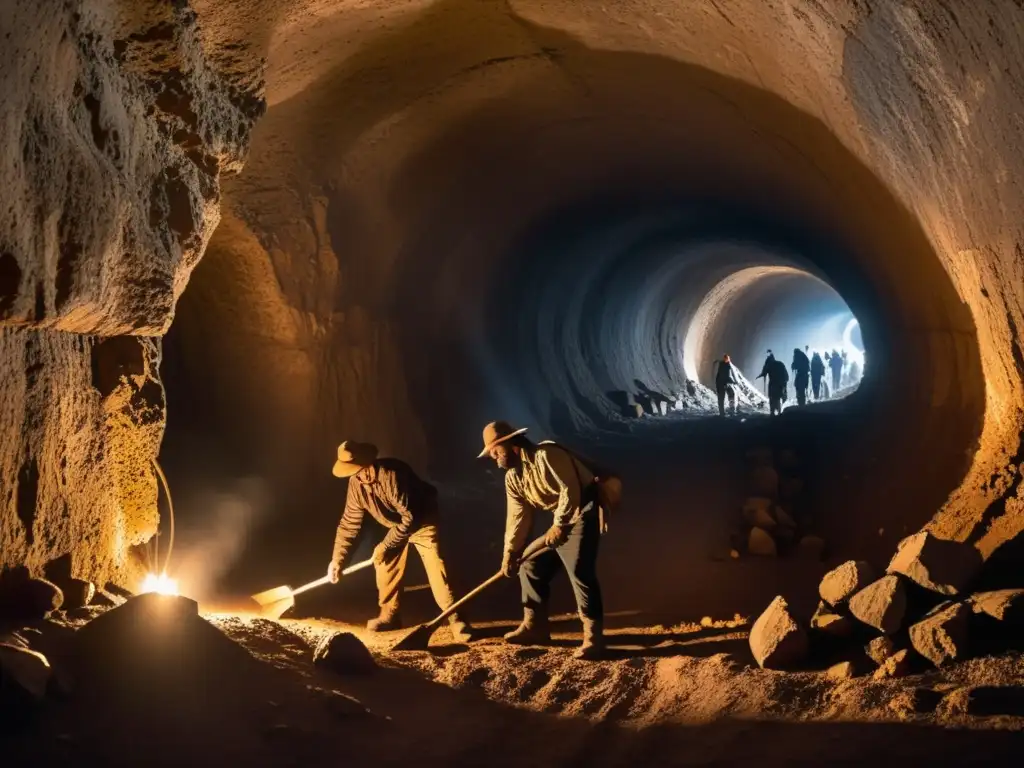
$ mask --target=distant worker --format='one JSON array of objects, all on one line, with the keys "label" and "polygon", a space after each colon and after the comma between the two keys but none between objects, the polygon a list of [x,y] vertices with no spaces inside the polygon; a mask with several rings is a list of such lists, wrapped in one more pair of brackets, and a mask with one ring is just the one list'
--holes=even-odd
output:
[{"label": "distant worker", "polygon": [[[437,488],[417,476],[409,465],[396,458],[377,458],[378,450],[373,444],[345,441],[339,447],[333,473],[335,477],[349,479],[345,508],[336,532],[333,554],[327,574],[332,583],[337,583],[350,549],[360,530],[366,512],[389,531],[373,551],[380,612],[378,617],[369,621],[366,626],[370,631],[386,631],[402,628],[399,610],[399,597],[410,545],[416,548],[422,561],[434,599],[441,610],[446,610],[454,601],[444,564],[439,551],[437,527],[439,515]],[[454,613],[449,620],[455,642],[467,642],[472,639],[472,627]]]},{"label": "distant worker", "polygon": [[810,361],[806,353],[798,348],[795,348],[791,367],[794,373],[794,383],[798,405],[802,406],[806,404],[806,400],[810,371]]},{"label": "distant worker", "polygon": [[778,415],[782,409],[782,403],[786,401],[789,375],[785,364],[775,358],[770,349],[762,371],[758,378],[766,378],[770,410],[772,416]]},{"label": "distant worker", "polygon": [[812,356],[810,368],[811,384],[814,400],[817,401],[821,399],[822,392],[821,391],[822,380],[825,374],[825,365],[820,354],[816,350]]},{"label": "distant worker", "polygon": [[832,375],[832,391],[833,397],[837,393],[841,385],[841,379],[844,363],[844,361],[838,350],[833,349],[829,363]]},{"label": "distant worker", "polygon": [[[524,615],[520,626],[504,636],[506,642],[523,645],[544,644],[550,640],[548,609],[551,582],[561,561],[571,583],[583,629],[583,642],[573,655],[583,659],[599,659],[604,649],[602,597],[596,567],[599,543],[602,535],[602,517],[598,502],[597,478],[592,470],[567,449],[552,443],[534,444],[524,436],[526,429],[514,429],[507,422],[497,421],[487,425],[483,432],[484,448],[478,457],[490,456],[505,473],[507,512],[502,571],[509,579],[519,574]],[[553,512],[553,521],[543,538],[550,550],[524,563],[520,562],[538,509]]]},{"label": "distant worker", "polygon": [[736,399],[736,388],[740,385],[729,354],[725,354],[717,364],[717,369],[715,379],[719,410],[720,416],[725,417],[725,400],[728,398],[731,415],[735,416],[737,412]]}]

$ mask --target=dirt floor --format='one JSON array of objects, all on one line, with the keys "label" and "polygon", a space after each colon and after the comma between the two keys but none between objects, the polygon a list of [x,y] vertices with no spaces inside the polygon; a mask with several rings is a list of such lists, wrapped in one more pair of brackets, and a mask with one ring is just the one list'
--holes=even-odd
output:
[{"label": "dirt floor", "polygon": [[[762,765],[880,764],[933,765],[1013,764],[1024,747],[1024,656],[1010,655],[967,662],[946,669],[880,683],[864,676],[835,681],[819,670],[790,673],[763,671],[752,664],[743,619],[655,627],[628,626],[630,617],[611,618],[609,660],[588,663],[571,658],[576,622],[559,623],[552,647],[511,648],[496,638],[509,624],[483,625],[485,638],[468,646],[449,646],[446,629],[436,633],[431,651],[389,653],[400,632],[373,636],[360,629],[325,620],[273,621],[248,615],[209,614],[181,631],[178,645],[166,645],[170,627],[135,627],[138,646],[165,644],[161,656],[139,646],[136,654],[111,653],[101,677],[75,680],[72,695],[51,703],[4,746],[4,765],[203,766],[436,765],[731,765],[752,762]],[[324,633],[351,630],[368,644],[380,668],[366,675],[339,675],[313,666],[311,649]],[[42,628],[67,640],[84,620]]]}]

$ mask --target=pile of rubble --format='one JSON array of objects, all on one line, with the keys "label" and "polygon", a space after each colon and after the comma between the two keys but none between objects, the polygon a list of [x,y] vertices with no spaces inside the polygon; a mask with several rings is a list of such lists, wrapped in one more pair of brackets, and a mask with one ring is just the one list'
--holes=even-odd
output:
[{"label": "pile of rubble", "polygon": [[811,660],[846,657],[846,661],[830,669],[832,676],[850,676],[869,663],[876,679],[894,678],[929,666],[938,667],[973,656],[1007,650],[1024,635],[1024,588],[972,593],[969,588],[979,576],[983,562],[977,549],[970,544],[940,539],[925,531],[904,539],[884,573],[880,574],[866,561],[847,561],[826,574],[819,585],[819,606],[808,622],[798,619],[783,596],[777,596],[751,628],[750,645],[755,659],[762,668],[787,669],[799,666]]},{"label": "pile of rubble", "polygon": [[743,503],[739,517],[730,531],[730,556],[737,558],[744,554],[769,557],[794,555],[819,561],[824,555],[825,541],[814,532],[813,520],[803,501],[804,484],[800,474],[800,458],[791,450],[778,451],[778,457],[770,448],[762,447],[748,451],[748,496]]}]

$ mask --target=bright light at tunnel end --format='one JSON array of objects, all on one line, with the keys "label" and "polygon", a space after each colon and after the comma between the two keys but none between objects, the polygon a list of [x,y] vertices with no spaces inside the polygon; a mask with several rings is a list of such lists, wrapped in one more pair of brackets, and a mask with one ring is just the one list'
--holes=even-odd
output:
[{"label": "bright light at tunnel end", "polygon": [[159,574],[149,573],[145,578],[140,589],[140,594],[155,593],[165,595],[175,596],[179,594],[179,588],[177,580],[169,578],[165,573]]}]

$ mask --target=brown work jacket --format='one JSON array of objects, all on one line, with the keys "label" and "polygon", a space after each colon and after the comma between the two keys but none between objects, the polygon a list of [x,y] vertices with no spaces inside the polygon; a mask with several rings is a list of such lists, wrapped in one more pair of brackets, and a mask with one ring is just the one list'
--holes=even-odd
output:
[{"label": "brown work jacket", "polygon": [[343,564],[358,533],[367,512],[381,525],[389,529],[383,541],[384,549],[393,550],[405,545],[410,535],[425,523],[436,522],[437,508],[437,488],[418,477],[408,464],[396,458],[386,458],[373,461],[371,477],[365,480],[355,475],[349,479],[345,508],[337,528],[333,556],[334,561]]}]

